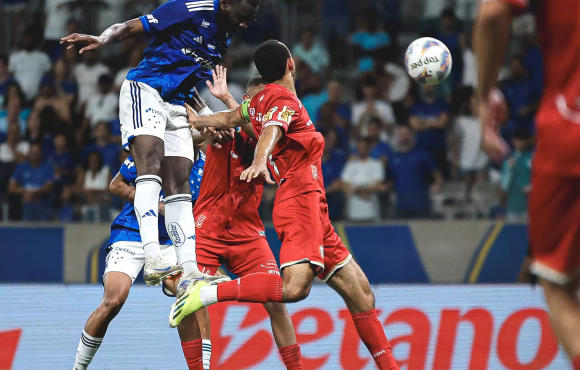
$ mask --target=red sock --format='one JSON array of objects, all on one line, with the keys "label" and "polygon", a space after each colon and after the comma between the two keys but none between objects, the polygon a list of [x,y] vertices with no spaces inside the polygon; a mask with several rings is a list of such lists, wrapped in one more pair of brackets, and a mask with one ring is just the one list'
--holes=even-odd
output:
[{"label": "red sock", "polygon": [[577,355],[572,359],[573,363],[574,370],[580,370],[580,355]]},{"label": "red sock", "polygon": [[218,302],[229,301],[250,302],[255,303],[282,302],[282,279],[280,275],[263,273],[253,273],[239,279],[217,285],[217,296]]},{"label": "red sock", "polygon": [[377,316],[376,310],[374,308],[373,310],[352,315],[355,326],[359,336],[371,354],[376,364],[380,370],[400,370],[391,352],[391,346],[386,336],[382,325]]},{"label": "red sock", "polygon": [[287,370],[303,370],[302,364],[301,353],[300,348],[298,344],[292,345],[280,348],[279,351]]},{"label": "red sock", "polygon": [[200,338],[195,340],[187,342],[181,342],[182,349],[188,366],[188,370],[203,370],[202,357],[202,339]]}]

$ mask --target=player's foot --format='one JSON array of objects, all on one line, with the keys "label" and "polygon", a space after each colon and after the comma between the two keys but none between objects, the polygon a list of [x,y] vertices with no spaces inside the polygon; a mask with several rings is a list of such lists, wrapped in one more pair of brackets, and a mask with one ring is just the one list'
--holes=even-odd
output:
[{"label": "player's foot", "polygon": [[221,275],[217,276],[207,275],[197,271],[186,276],[182,276],[177,289],[177,299],[181,298],[185,293],[189,287],[197,281],[203,281],[209,283],[213,285],[232,280],[227,276]]},{"label": "player's foot", "polygon": [[162,257],[159,256],[152,259],[146,259],[144,269],[144,274],[143,274],[145,282],[148,286],[152,285],[157,286],[163,281],[169,278],[174,280],[180,277],[183,273],[183,269],[181,266],[172,264],[168,262]]}]

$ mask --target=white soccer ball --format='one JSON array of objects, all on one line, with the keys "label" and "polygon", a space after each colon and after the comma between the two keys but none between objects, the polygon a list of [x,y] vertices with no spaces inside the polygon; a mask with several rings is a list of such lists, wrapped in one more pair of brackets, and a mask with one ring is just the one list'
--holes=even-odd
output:
[{"label": "white soccer ball", "polygon": [[452,66],[452,61],[450,52],[444,43],[434,38],[424,37],[413,41],[406,50],[405,59],[405,66],[409,75],[416,81],[422,84],[433,85],[440,83],[445,80],[450,73]]}]

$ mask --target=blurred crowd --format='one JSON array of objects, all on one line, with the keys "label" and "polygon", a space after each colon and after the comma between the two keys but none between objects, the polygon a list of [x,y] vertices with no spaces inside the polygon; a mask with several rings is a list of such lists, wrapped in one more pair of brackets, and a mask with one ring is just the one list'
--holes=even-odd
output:
[{"label": "blurred crowd", "polygon": [[[470,46],[470,33],[477,0],[413,0],[406,3],[396,0],[322,0],[314,2],[299,1],[264,2],[257,19],[235,39],[222,64],[228,68],[230,93],[241,101],[245,83],[257,72],[251,61],[254,48],[265,39],[276,38],[288,43],[298,64],[296,85],[298,94],[317,128],[327,140],[321,164],[332,218],[367,223],[392,218],[468,218],[501,217],[513,221],[525,221],[530,179],[535,114],[542,91],[541,55],[536,43],[533,20],[525,16],[515,24],[512,52],[498,83],[508,103],[509,117],[501,132],[514,151],[504,163],[491,163],[479,147],[481,137],[477,112],[475,59]],[[128,70],[137,65],[148,39],[132,39],[98,52],[90,51],[79,55],[76,48],[67,49],[58,43],[61,37],[74,32],[100,33],[108,25],[150,12],[161,3],[156,0],[105,0],[85,3],[76,0],[12,1],[2,2],[0,16],[12,13],[18,33],[9,43],[9,51],[0,57],[0,199],[3,219],[34,221],[107,221],[122,205],[120,200],[109,195],[108,186],[126,155],[122,149],[118,113],[118,92]],[[444,42],[451,51],[454,66],[448,79],[437,86],[422,86],[409,79],[402,63],[407,43],[420,36],[432,36]],[[201,83],[197,88],[210,107],[218,111],[225,107]],[[416,2],[424,10],[411,28],[402,21]],[[265,190],[262,214],[267,219],[276,188]],[[38,16],[18,4],[37,3]]]}]

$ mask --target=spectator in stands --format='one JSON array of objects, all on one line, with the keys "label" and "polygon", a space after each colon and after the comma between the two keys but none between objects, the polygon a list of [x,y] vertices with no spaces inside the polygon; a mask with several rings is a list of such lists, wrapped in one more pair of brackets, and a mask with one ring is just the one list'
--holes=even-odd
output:
[{"label": "spectator in stands", "polygon": [[42,147],[43,154],[48,157],[54,149],[53,137],[48,129],[51,122],[54,124],[54,110],[49,108],[42,111],[40,114],[36,112],[32,112],[29,117],[25,137],[30,144],[35,143],[41,145]]},{"label": "spectator in stands", "polygon": [[15,82],[14,78],[11,75],[8,66],[8,58],[4,55],[0,54],[0,106],[4,106],[4,101],[8,92],[8,88]]},{"label": "spectator in stands", "polygon": [[54,72],[55,88],[59,96],[63,96],[67,98],[71,105],[76,99],[78,95],[78,87],[76,82],[71,75],[70,67],[65,59],[60,59],[55,62],[54,68]]},{"label": "spectator in stands", "polygon": [[478,101],[474,94],[470,99],[470,105],[469,114],[460,116],[456,119],[454,127],[455,138],[454,153],[454,165],[458,167],[464,179],[466,186],[466,200],[470,201],[472,188],[476,181],[484,181],[486,177],[486,170],[488,162],[488,158],[481,148],[481,129],[480,122],[477,116],[478,112]]},{"label": "spectator in stands", "polygon": [[[346,130],[349,129],[352,113],[351,109],[350,104],[344,101],[343,96],[343,88],[340,82],[335,80],[336,81],[330,81],[327,86],[328,95],[328,99],[327,103],[331,103],[334,111],[339,115],[336,120],[336,124]],[[321,117],[320,118],[321,111],[319,110],[316,120],[318,121]]]},{"label": "spectator in stands", "polygon": [[[392,150],[390,145],[380,139],[381,135],[381,129],[382,121],[376,117],[374,117],[369,121],[368,128],[368,138],[370,146],[370,157],[381,161],[386,166],[388,159],[392,154]],[[395,133],[393,129],[392,136],[395,136]]]},{"label": "spectator in stands", "polygon": [[111,173],[109,167],[104,164],[102,157],[98,151],[93,151],[87,157],[84,164],[84,171],[80,174],[79,179],[82,184],[83,193],[87,204],[99,204],[108,203],[109,199],[109,195],[108,188],[111,181]]},{"label": "spectator in stands", "polygon": [[337,112],[334,104],[327,102],[321,108],[318,114],[319,118],[316,123],[316,129],[324,135],[329,131],[333,131],[337,136],[337,141],[332,148],[342,150],[344,154],[349,154],[349,138],[348,133],[345,128],[341,125],[341,117]]},{"label": "spectator in stands", "polygon": [[22,34],[20,49],[12,53],[9,59],[9,67],[24,94],[25,99],[25,103],[31,102],[38,94],[40,82],[43,75],[51,69],[51,62],[47,54],[36,49],[36,42],[31,31],[27,31]]},{"label": "spectator in stands", "polygon": [[51,191],[54,178],[52,166],[42,161],[42,147],[37,144],[31,144],[29,151],[29,161],[23,163],[16,167],[11,179],[9,186],[9,193],[21,196],[22,204],[23,221],[48,221],[51,217],[52,210],[49,203],[49,195]]},{"label": "spectator in stands", "polygon": [[[125,80],[127,75],[130,70],[138,66],[141,60],[142,56],[143,49],[138,47],[134,47],[131,52],[129,58],[129,65],[125,68],[119,70],[114,79],[114,90],[119,93],[122,85]],[[147,12],[142,14],[148,14]]]},{"label": "spectator in stands", "polygon": [[29,149],[29,144],[26,140],[21,140],[21,136],[20,129],[18,125],[13,124],[8,127],[7,136],[6,142],[0,144],[0,162],[7,164],[18,164],[23,162],[26,160]]},{"label": "spectator in stands", "polygon": [[329,64],[329,59],[328,52],[322,42],[316,40],[314,30],[306,29],[300,33],[300,42],[294,45],[292,52],[293,56],[298,59],[307,64],[312,72],[316,74],[325,74],[327,68]]},{"label": "spectator in stands", "polygon": [[373,116],[381,120],[381,140],[388,141],[389,137],[388,133],[391,129],[386,129],[390,126],[394,125],[396,121],[391,105],[384,101],[378,99],[379,93],[375,75],[369,74],[364,77],[362,81],[362,88],[363,100],[355,104],[352,109],[352,121],[354,128],[353,132],[355,137],[364,137],[368,136],[368,123]]},{"label": "spectator in stands", "polygon": [[447,180],[450,176],[450,174],[447,156],[447,144],[446,139],[449,120],[449,106],[445,101],[437,99],[435,86],[422,85],[423,99],[412,105],[410,112],[409,125],[416,133],[416,143],[417,147],[429,152],[435,160],[439,169]]},{"label": "spectator in stands", "polygon": [[22,93],[19,88],[18,84],[15,83],[9,87],[8,92],[3,108],[0,112],[0,132],[6,132],[9,125],[17,125],[20,129],[23,134],[26,128],[26,121],[31,111],[29,108],[24,108],[24,100]]},{"label": "spectator in stands", "polygon": [[79,103],[82,105],[87,103],[90,98],[98,93],[99,78],[103,75],[110,75],[111,72],[108,67],[97,61],[98,55],[95,50],[87,50],[82,55],[83,62],[74,67],[73,74],[78,84],[79,90]]},{"label": "spectator in stands", "polygon": [[374,59],[385,60],[388,52],[388,48],[391,42],[389,35],[380,28],[380,15],[374,10],[369,9],[365,14],[356,18],[356,30],[350,37],[349,41],[353,49],[353,54],[358,60],[358,71],[361,73],[373,70],[374,66]]},{"label": "spectator in stands", "polygon": [[44,5],[44,33],[43,50],[54,60],[58,59],[58,55],[54,55],[53,52],[58,52],[60,48],[60,38],[70,34],[71,33],[67,33],[67,22],[71,15],[71,10],[70,6],[73,1],[71,0],[45,0]]},{"label": "spectator in stands", "polygon": [[515,151],[511,157],[505,161],[502,168],[501,185],[502,197],[507,198],[506,215],[507,221],[514,222],[527,222],[527,206],[528,198],[531,188],[531,179],[532,149],[533,144],[528,131],[524,129],[518,129],[514,134],[514,143]]},{"label": "spectator in stands", "polygon": [[458,22],[454,10],[451,8],[447,8],[441,13],[440,24],[441,32],[437,34],[436,38],[444,43],[448,48],[451,54],[453,62],[453,68],[448,78],[453,91],[460,85],[463,73],[463,61],[462,54],[466,47],[467,43],[465,35],[459,31]]},{"label": "spectator in stands", "polygon": [[525,67],[523,58],[519,56],[515,56],[511,61],[510,66],[510,78],[502,83],[501,89],[508,104],[509,114],[509,120],[508,127],[503,130],[507,137],[508,141],[511,141],[509,136],[514,132],[520,129],[526,130],[529,132],[534,132],[534,117],[540,101],[542,91],[540,86],[529,77],[529,74]]},{"label": "spectator in stands", "polygon": [[98,91],[88,99],[85,111],[85,116],[80,131],[91,130],[100,122],[108,122],[118,117],[118,95],[112,91],[113,85],[113,80],[111,76],[104,74],[98,78]]},{"label": "spectator in stands", "polygon": [[317,117],[319,111],[322,106],[328,99],[328,92],[324,88],[323,81],[321,76],[313,73],[310,77],[308,93],[302,98],[302,103],[308,112],[311,117]]},{"label": "spectator in stands", "polygon": [[335,130],[328,130],[325,134],[325,145],[321,161],[321,166],[329,211],[330,218],[334,220],[342,218],[344,207],[344,195],[342,192],[342,186],[341,177],[346,161],[345,152],[338,148],[338,136]]},{"label": "spectator in stands", "polygon": [[75,161],[68,147],[66,136],[61,133],[54,138],[54,151],[48,158],[46,162],[53,166],[54,176],[55,180],[53,185],[62,187],[73,184],[75,176]]},{"label": "spectator in stands", "polygon": [[343,171],[341,178],[343,185],[343,189],[347,196],[347,209],[346,216],[351,221],[376,221],[380,219],[380,211],[378,193],[387,189],[384,184],[385,176],[385,169],[383,164],[378,160],[370,157],[371,143],[367,137],[357,141],[357,154],[352,156],[347,162]]},{"label": "spectator in stands", "polygon": [[94,131],[94,136],[95,140],[93,144],[88,145],[82,152],[81,161],[85,162],[89,154],[93,152],[99,152],[100,155],[104,164],[111,169],[117,169],[119,166],[119,159],[120,147],[111,140],[110,127],[107,122],[99,122]]},{"label": "spectator in stands", "polygon": [[529,76],[540,89],[543,87],[543,64],[542,53],[537,42],[537,37],[535,33],[527,33],[521,37],[521,43],[523,54],[525,68],[528,72]]},{"label": "spectator in stands", "polygon": [[415,139],[413,134],[407,127],[403,126],[398,130],[398,144],[397,151],[388,159],[388,176],[394,186],[397,196],[397,217],[402,218],[429,218],[431,208],[430,187],[429,183],[432,178],[433,182],[431,187],[431,191],[436,192],[440,192],[443,181],[443,178],[433,157],[427,152],[415,145]]},{"label": "spectator in stands", "polygon": [[52,108],[56,114],[58,120],[67,123],[71,123],[71,101],[70,97],[58,94],[55,85],[55,80],[51,75],[47,75],[42,78],[40,92],[35,102],[33,109],[34,111],[39,113],[48,107]]}]

